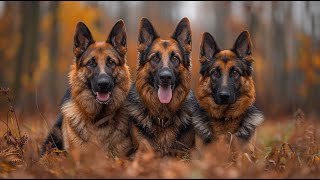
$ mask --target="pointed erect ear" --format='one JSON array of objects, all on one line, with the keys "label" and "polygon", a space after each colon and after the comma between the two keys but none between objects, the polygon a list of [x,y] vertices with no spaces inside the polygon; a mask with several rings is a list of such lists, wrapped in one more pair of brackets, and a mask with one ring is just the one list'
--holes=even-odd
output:
[{"label": "pointed erect ear", "polygon": [[192,40],[190,24],[189,19],[185,17],[185,18],[182,19],[177,26],[175,31],[174,32],[172,36],[173,39],[177,40],[181,47],[188,53],[190,53],[192,49]]},{"label": "pointed erect ear", "polygon": [[77,59],[78,58],[84,53],[84,52],[88,47],[91,44],[95,42],[93,39],[93,38],[90,31],[86,25],[82,22],[79,22],[76,27],[76,29],[74,37],[74,42],[73,51]]},{"label": "pointed erect ear", "polygon": [[158,35],[150,21],[146,18],[142,18],[140,24],[139,34],[138,39],[138,49],[139,51],[143,51],[147,49],[152,43],[153,41],[159,37],[159,35]]},{"label": "pointed erect ear", "polygon": [[210,66],[212,63],[214,56],[221,51],[220,47],[218,45],[211,34],[207,32],[204,32],[202,36],[200,48],[200,55],[199,60],[201,64],[200,70],[200,74],[204,76],[207,75],[208,75]]},{"label": "pointed erect ear", "polygon": [[123,20],[119,20],[113,27],[110,33],[106,42],[111,44],[118,52],[119,54],[124,55],[127,51],[127,41],[126,28]]},{"label": "pointed erect ear", "polygon": [[[211,34],[207,32],[205,32],[204,34],[203,32],[200,48],[200,60],[204,61],[205,59],[212,60],[214,56],[215,55],[221,51],[220,47],[218,45]],[[206,58],[203,58],[204,57]]]},{"label": "pointed erect ear", "polygon": [[251,45],[250,35],[248,31],[243,31],[239,36],[236,41],[233,48],[232,49],[237,55],[238,57],[243,58],[252,54],[251,51],[252,43]]}]

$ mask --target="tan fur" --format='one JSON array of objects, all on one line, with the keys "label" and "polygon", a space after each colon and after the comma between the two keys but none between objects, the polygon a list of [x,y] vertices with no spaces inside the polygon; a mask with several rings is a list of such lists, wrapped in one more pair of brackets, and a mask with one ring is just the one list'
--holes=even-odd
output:
[{"label": "tan fur", "polygon": [[[239,80],[241,85],[240,96],[234,104],[228,105],[217,105],[212,97],[213,92],[210,86],[210,76],[201,76],[199,82],[197,94],[197,97],[200,104],[203,107],[213,120],[212,127],[214,134],[228,134],[228,132],[235,133],[239,128],[241,120],[241,115],[254,103],[256,94],[255,93],[255,88],[252,76],[245,77],[241,76]],[[236,56],[234,53],[229,50],[224,50],[216,55],[216,62],[211,66],[218,66],[222,68],[222,71],[226,70],[233,66],[236,66],[235,60]],[[226,63],[221,59],[224,57],[228,57],[230,60]],[[220,118],[225,118],[225,121],[221,121]]]},{"label": "tan fur", "polygon": [[[174,90],[171,101],[168,105],[164,105],[160,103],[157,93],[152,86],[148,83],[146,78],[150,64],[147,63],[144,68],[138,69],[137,73],[136,84],[137,90],[146,107],[148,107],[149,112],[151,116],[160,118],[158,122],[155,122],[159,125],[151,127],[156,133],[157,137],[151,141],[149,141],[156,151],[163,153],[166,153],[172,151],[171,147],[176,143],[180,144],[178,149],[186,149],[190,148],[189,141],[193,145],[194,133],[195,132],[191,131],[184,136],[189,138],[184,138],[183,142],[177,142],[176,139],[177,128],[181,126],[181,121],[178,121],[179,117],[176,116],[176,111],[181,108],[182,103],[184,102],[190,90],[190,82],[191,76],[190,71],[181,65],[180,65],[179,69],[181,78],[181,84]],[[134,133],[138,142],[140,141],[141,137],[138,133]],[[150,124],[150,119],[144,119],[146,125]],[[161,127],[163,124],[173,124],[165,128]],[[180,157],[186,154],[178,151],[178,156]],[[132,114],[136,114],[133,111]]]},{"label": "tan fur", "polygon": [[173,93],[172,98],[169,104],[167,105],[162,105],[159,100],[157,93],[152,86],[148,83],[146,78],[150,68],[150,64],[146,64],[144,68],[142,68],[138,69],[137,73],[136,84],[138,92],[143,101],[146,105],[150,111],[150,113],[154,115],[154,116],[158,116],[160,114],[171,114],[171,113],[176,111],[181,105],[181,104],[185,99],[190,89],[190,85],[191,75],[189,71],[185,69],[182,65],[180,65],[179,70],[181,73],[181,84],[177,87]]},{"label": "tan fur", "polygon": [[234,104],[230,105],[217,105],[214,101],[211,95],[212,93],[210,88],[208,88],[210,79],[209,77],[200,77],[198,89],[197,94],[199,101],[199,102],[204,109],[212,116],[210,117],[217,118],[225,117],[227,118],[234,119],[238,117],[255,102],[255,90],[253,82],[252,77],[247,78],[243,77],[242,76],[240,80],[243,88],[242,87],[242,92],[241,96]]},{"label": "tan fur", "polygon": [[[131,130],[136,143],[139,144],[142,138],[146,139],[154,150],[161,155],[173,155],[182,156],[189,152],[194,146],[195,133],[193,129],[192,118],[195,98],[190,89],[191,79],[190,64],[191,42],[191,33],[189,21],[185,18],[177,26],[178,31],[174,31],[177,35],[165,40],[161,38],[155,33],[148,34],[155,31],[149,21],[145,19],[142,19],[139,32],[138,52],[139,66],[137,70],[136,79],[135,83],[129,94],[128,103],[125,107],[129,112],[135,127]],[[173,90],[172,98],[168,104],[162,104],[159,99],[158,91],[150,81],[153,75],[157,73],[160,68],[170,68],[174,73],[176,78],[180,80],[176,85]],[[157,63],[153,62],[155,55],[162,56]],[[171,59],[173,53],[177,58]]]},{"label": "tan fur", "polygon": [[[69,101],[64,103],[61,109],[64,118],[63,127],[63,137],[65,144],[66,150],[71,151],[83,150],[87,149],[90,144],[94,144],[102,148],[111,155],[124,156],[126,152],[132,143],[130,138],[124,136],[128,130],[128,123],[123,114],[124,113],[119,110],[127,95],[130,87],[131,80],[128,66],[125,64],[116,68],[113,72],[113,77],[115,77],[115,86],[112,92],[112,98],[108,105],[103,110],[103,106],[97,102],[90,89],[86,88],[86,77],[91,76],[87,68],[77,68],[77,64],[73,64],[69,76],[69,85],[70,83],[72,97]],[[101,112],[103,112],[103,118],[99,120],[95,120],[95,117]],[[98,127],[97,125],[102,124],[103,122],[108,124],[106,126]]]}]

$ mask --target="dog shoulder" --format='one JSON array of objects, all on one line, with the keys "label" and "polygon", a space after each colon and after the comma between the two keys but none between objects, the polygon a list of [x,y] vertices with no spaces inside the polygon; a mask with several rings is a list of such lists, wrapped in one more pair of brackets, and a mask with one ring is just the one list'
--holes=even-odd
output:
[{"label": "dog shoulder", "polygon": [[245,121],[249,122],[256,127],[260,125],[261,125],[261,124],[264,120],[264,116],[262,112],[258,110],[255,106],[250,107],[247,113],[247,117],[246,115]]},{"label": "dog shoulder", "polygon": [[60,150],[63,150],[64,148],[64,146],[62,134],[62,130],[63,116],[60,114],[59,114],[55,123],[51,129],[44,142],[42,145],[40,155],[41,158],[49,148],[56,148]]},{"label": "dog shoulder", "polygon": [[205,144],[207,144],[211,142],[213,138],[212,128],[211,127],[211,123],[210,119],[209,119],[206,111],[202,108],[198,102],[194,93],[191,89],[186,99],[185,106],[186,104],[188,108],[192,115],[190,116],[192,117],[191,120],[194,127],[196,133],[202,140]]},{"label": "dog shoulder", "polygon": [[[62,135],[62,131],[63,117],[61,113],[59,113],[55,123],[52,127],[43,144],[42,145],[40,154],[41,158],[45,153],[47,149],[48,148],[56,148],[63,151],[64,147],[63,139]],[[60,108],[62,107],[64,103],[70,100],[71,96],[71,89],[72,88],[68,87],[60,103]],[[48,147],[49,145],[51,147]]]},{"label": "dog shoulder", "polygon": [[60,107],[61,106],[67,101],[71,99],[71,87],[68,87],[68,88],[65,93],[60,103]]},{"label": "dog shoulder", "polygon": [[132,83],[126,100],[128,102],[134,103],[138,101],[139,101],[139,95],[137,91],[135,83]]},{"label": "dog shoulder", "polygon": [[247,111],[242,121],[239,129],[236,134],[236,136],[245,140],[249,140],[253,134],[256,128],[264,121],[264,117],[261,111],[258,110],[255,106],[251,106]]},{"label": "dog shoulder", "polygon": [[125,102],[124,101],[123,109],[127,111],[129,118],[129,119],[136,118],[137,118],[136,116],[137,114],[141,114],[141,112],[145,111],[146,108],[139,95],[136,88],[135,84],[132,84],[128,95]]}]

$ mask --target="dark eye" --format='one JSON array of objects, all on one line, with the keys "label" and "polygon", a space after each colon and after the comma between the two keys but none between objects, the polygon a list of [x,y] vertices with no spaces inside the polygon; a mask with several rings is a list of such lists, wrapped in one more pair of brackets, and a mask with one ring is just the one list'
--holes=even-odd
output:
[{"label": "dark eye", "polygon": [[96,61],[94,57],[93,57],[87,62],[87,66],[94,67],[96,66]]},{"label": "dark eye", "polygon": [[231,70],[230,75],[232,77],[236,77],[236,79],[239,75],[239,72],[236,70]]},{"label": "dark eye", "polygon": [[157,56],[153,56],[151,59],[151,61],[158,63],[160,60],[161,59]]},{"label": "dark eye", "polygon": [[107,66],[111,68],[115,66],[115,61],[109,57],[108,59],[107,57]]},{"label": "dark eye", "polygon": [[217,69],[216,69],[212,71],[212,75],[217,78],[220,78],[220,71]]},{"label": "dark eye", "polygon": [[177,56],[173,56],[171,59],[172,62],[175,63],[179,62],[179,58]]}]

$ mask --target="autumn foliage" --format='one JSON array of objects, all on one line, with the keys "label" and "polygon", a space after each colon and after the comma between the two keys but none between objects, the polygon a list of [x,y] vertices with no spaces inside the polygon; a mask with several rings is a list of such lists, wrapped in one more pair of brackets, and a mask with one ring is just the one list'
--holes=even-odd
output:
[{"label": "autumn foliage", "polygon": [[25,119],[21,125],[21,131],[14,115],[15,111],[10,102],[10,90],[1,88],[1,94],[2,98],[7,96],[9,104],[7,121],[1,120],[5,126],[1,126],[0,157],[0,178],[47,178],[317,178],[320,166],[319,143],[319,134],[316,130],[320,125],[318,122],[308,119],[302,110],[298,109],[292,116],[281,120],[275,125],[272,121],[268,120],[260,127],[247,148],[243,149],[237,148],[231,135],[226,142],[223,137],[209,146],[205,146],[197,141],[197,147],[192,153],[191,158],[183,159],[179,159],[166,157],[162,158],[156,156],[149,144],[143,141],[141,146],[132,160],[127,160],[108,157],[99,149],[92,147],[92,151],[82,157],[79,165],[64,151],[53,149],[49,149],[42,159],[39,158],[40,148],[44,136],[48,131],[44,126],[46,119],[40,120],[38,117],[31,122],[29,117]]},{"label": "autumn foliage", "polygon": [[[0,178],[319,178],[320,162],[319,120],[320,96],[320,46],[316,22],[319,12],[313,8],[310,2],[153,2],[59,2],[2,2],[0,13],[0,167]],[[132,78],[134,80],[137,64],[137,32],[140,19],[145,16],[152,21],[161,36],[169,38],[180,18],[189,17],[192,31],[192,89],[196,89],[200,71],[199,54],[200,39],[203,32],[210,32],[224,50],[231,48],[237,35],[244,30],[248,30],[252,36],[254,64],[254,81],[257,93],[256,104],[264,113],[266,120],[258,129],[248,148],[241,150],[232,146],[235,142],[233,136],[226,137],[227,141],[219,141],[206,147],[197,140],[197,149],[193,151],[191,159],[158,158],[146,143],[140,148],[133,160],[127,160],[108,158],[98,149],[92,149],[92,153],[82,157],[80,164],[76,164],[66,152],[52,149],[41,159],[39,158],[40,146],[54,122],[59,110],[59,103],[67,87],[67,75],[74,58],[72,51],[73,39],[76,24],[81,20],[88,26],[96,41],[104,41],[115,22],[120,19],[124,20],[127,29],[128,45],[127,59]],[[302,13],[300,20],[295,19],[299,15],[297,7]]]}]

